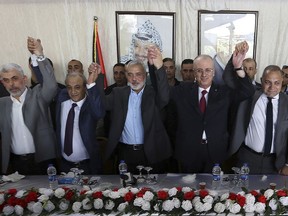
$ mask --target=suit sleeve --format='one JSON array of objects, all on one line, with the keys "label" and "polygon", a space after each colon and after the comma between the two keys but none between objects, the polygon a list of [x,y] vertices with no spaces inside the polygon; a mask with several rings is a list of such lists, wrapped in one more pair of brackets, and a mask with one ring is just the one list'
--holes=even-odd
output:
[{"label": "suit sleeve", "polygon": [[102,101],[101,93],[100,92],[99,87],[96,86],[98,85],[94,85],[92,88],[88,89],[88,92],[86,100],[87,100],[90,106],[91,108],[92,106],[91,113],[92,111],[91,115],[93,116],[93,118],[97,120],[104,117],[105,113],[105,110],[104,105]]},{"label": "suit sleeve", "polygon": [[163,65],[161,68],[155,71],[156,83],[157,88],[156,95],[156,103],[159,109],[161,109],[167,105],[169,101],[169,97],[170,91],[166,73],[163,67]]},{"label": "suit sleeve", "polygon": [[38,61],[39,68],[41,73],[43,77],[43,81],[42,86],[40,89],[40,95],[42,96],[43,100],[49,103],[51,102],[57,93],[57,89],[58,89],[56,80],[54,75],[54,71],[50,63],[47,59],[46,59],[42,61]]}]

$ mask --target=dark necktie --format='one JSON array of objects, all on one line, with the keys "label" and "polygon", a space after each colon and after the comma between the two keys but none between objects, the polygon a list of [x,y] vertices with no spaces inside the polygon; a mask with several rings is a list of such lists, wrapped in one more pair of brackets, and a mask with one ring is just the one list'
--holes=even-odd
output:
[{"label": "dark necktie", "polygon": [[265,134],[264,151],[264,155],[266,155],[270,154],[272,142],[273,132],[273,111],[272,98],[267,96],[268,100],[266,112],[266,125]]},{"label": "dark necktie", "polygon": [[199,103],[200,111],[203,113],[205,113],[206,107],[206,103],[205,94],[208,92],[206,90],[202,90],[202,96]]},{"label": "dark necktie", "polygon": [[71,108],[69,112],[67,117],[65,133],[64,146],[64,153],[68,156],[70,156],[72,154],[73,150],[72,146],[73,136],[73,131],[74,121],[75,113],[74,108],[78,105],[75,103],[73,103]]}]

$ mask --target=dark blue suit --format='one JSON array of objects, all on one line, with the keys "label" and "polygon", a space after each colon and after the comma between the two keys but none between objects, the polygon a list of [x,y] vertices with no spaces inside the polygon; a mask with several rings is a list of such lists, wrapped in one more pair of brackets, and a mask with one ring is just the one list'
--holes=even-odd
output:
[{"label": "dark blue suit", "polygon": [[[102,162],[101,158],[99,145],[96,139],[96,131],[97,123],[99,119],[104,117],[105,113],[105,110],[102,103],[100,96],[100,91],[96,85],[91,88],[87,90],[87,95],[86,99],[81,108],[79,118],[79,126],[81,137],[88,153],[90,157],[90,166],[91,174],[97,174],[102,172]],[[56,111],[56,119],[57,133],[58,149],[61,155],[62,154],[61,145],[61,103],[71,98],[68,95],[67,89],[62,89],[58,96]]]}]

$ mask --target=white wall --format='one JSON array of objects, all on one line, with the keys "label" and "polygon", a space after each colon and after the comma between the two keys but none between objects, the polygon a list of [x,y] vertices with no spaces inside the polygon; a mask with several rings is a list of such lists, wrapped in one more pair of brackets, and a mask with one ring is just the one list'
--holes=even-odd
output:
[{"label": "white wall", "polygon": [[11,62],[20,64],[28,74],[29,72],[27,64],[29,54],[26,47],[26,40],[27,36],[33,36],[41,39],[44,46],[45,55],[50,57],[54,63],[57,80],[63,83],[66,72],[66,65],[69,60],[73,58],[79,59],[83,62],[86,73],[88,65],[92,62],[92,51],[93,17],[98,15],[99,21],[99,33],[105,65],[109,83],[113,83],[112,71],[112,67],[117,61],[116,30],[115,11],[149,11],[176,12],[176,63],[179,65],[184,58],[195,58],[197,55],[197,17],[198,10],[244,10],[259,11],[257,47],[256,59],[258,63],[259,78],[265,66],[272,64],[276,64],[280,66],[284,64],[288,64],[288,42],[287,38],[288,26],[287,17],[288,5],[288,1],[284,0],[175,0],[56,0],[0,0],[0,26],[1,30],[0,39],[1,43],[0,64]]}]

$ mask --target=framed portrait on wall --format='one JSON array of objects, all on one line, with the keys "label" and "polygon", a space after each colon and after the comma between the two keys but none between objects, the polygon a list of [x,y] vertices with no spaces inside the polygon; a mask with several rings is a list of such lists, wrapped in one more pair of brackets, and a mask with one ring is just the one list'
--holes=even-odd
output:
[{"label": "framed portrait on wall", "polygon": [[124,63],[130,60],[134,60],[136,59],[142,61],[147,66],[147,51],[150,46],[155,46],[159,48],[162,53],[162,56],[165,57],[175,58],[175,13],[171,12],[138,12],[116,11],[116,25],[117,51],[118,61]]},{"label": "framed portrait on wall", "polygon": [[249,50],[245,57],[250,57],[256,59],[257,30],[258,15],[258,11],[211,11],[200,10],[198,13],[198,54],[207,54],[214,58],[216,74],[213,80],[218,82],[218,78],[222,80],[222,74],[217,73],[217,67],[220,70],[224,68],[231,56],[235,48],[235,45],[240,42],[246,40],[249,46]]}]

